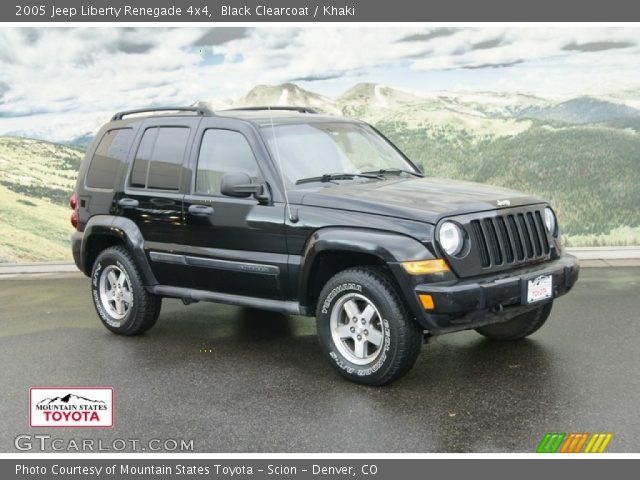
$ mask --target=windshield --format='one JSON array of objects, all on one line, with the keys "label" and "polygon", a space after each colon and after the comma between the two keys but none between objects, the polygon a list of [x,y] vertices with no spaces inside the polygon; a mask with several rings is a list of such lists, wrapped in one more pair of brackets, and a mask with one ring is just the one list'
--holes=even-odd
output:
[{"label": "windshield", "polygon": [[411,172],[416,172],[415,168],[392,146],[374,130],[367,125],[343,122],[321,123],[268,126],[263,127],[263,135],[274,158],[279,159],[285,179],[293,185],[301,180],[331,174],[356,174],[386,170],[405,170]]}]

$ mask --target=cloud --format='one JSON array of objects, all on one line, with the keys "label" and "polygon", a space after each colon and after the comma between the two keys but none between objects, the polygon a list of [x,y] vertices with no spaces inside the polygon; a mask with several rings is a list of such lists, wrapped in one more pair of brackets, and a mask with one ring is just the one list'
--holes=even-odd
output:
[{"label": "cloud", "polygon": [[503,44],[503,38],[495,38],[491,39],[485,40],[472,44],[469,49],[472,50],[479,50],[492,49],[497,47]]},{"label": "cloud", "polygon": [[423,33],[415,33],[404,37],[398,40],[400,42],[425,42],[437,38],[451,35],[456,32],[456,28],[435,28]]},{"label": "cloud", "polygon": [[137,43],[122,41],[116,45],[116,49],[121,52],[128,54],[138,54],[145,53],[152,49],[154,45],[150,43]]},{"label": "cloud", "polygon": [[15,128],[10,123],[22,114],[26,123],[66,122],[60,132],[73,130],[73,115],[85,122],[118,110],[160,104],[190,104],[200,100],[240,96],[257,84],[296,82],[311,83],[319,93],[336,92],[358,81],[378,81],[418,90],[455,87],[460,84],[472,88],[542,92],[593,92],[637,86],[640,78],[638,28],[489,28],[359,27],[320,26],[311,28],[190,27],[186,28],[0,28],[0,115],[4,116],[0,132]]},{"label": "cloud", "polygon": [[591,52],[596,52],[608,50],[622,49],[631,47],[635,45],[635,44],[631,42],[619,41],[595,41],[591,42],[579,44],[574,42],[567,45],[562,49],[568,51]]},{"label": "cloud", "polygon": [[319,75],[310,75],[291,79],[291,82],[313,82],[322,81],[340,78],[343,76],[343,73],[329,73],[331,74]]},{"label": "cloud", "polygon": [[249,34],[249,29],[242,27],[225,27],[223,28],[211,28],[193,43],[194,46],[213,46],[225,44],[233,40],[244,38]]}]

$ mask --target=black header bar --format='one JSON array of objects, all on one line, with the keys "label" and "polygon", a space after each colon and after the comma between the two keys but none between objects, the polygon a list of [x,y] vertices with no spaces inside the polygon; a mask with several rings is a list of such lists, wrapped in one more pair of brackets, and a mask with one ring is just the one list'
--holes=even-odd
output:
[{"label": "black header bar", "polygon": [[0,2],[0,22],[115,22],[120,23],[143,22],[221,23],[228,22],[316,22],[320,23],[329,22],[629,22],[640,21],[640,3],[627,0],[596,1],[592,0],[540,0],[532,1],[510,0],[276,0],[8,0]]}]

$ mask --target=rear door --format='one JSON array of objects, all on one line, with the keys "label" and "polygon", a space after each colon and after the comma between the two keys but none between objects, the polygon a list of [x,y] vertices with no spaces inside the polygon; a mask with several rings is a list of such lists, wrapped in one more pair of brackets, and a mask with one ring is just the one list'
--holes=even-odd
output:
[{"label": "rear door", "polygon": [[137,224],[144,238],[144,249],[149,256],[152,270],[160,284],[190,287],[191,281],[185,264],[180,262],[157,261],[159,257],[178,258],[185,253],[185,225],[183,211],[183,198],[188,175],[185,172],[185,165],[200,118],[174,117],[172,118],[146,119],[139,132],[137,146],[125,183],[124,192],[116,200],[120,215],[131,219]]},{"label": "rear door", "polygon": [[198,289],[256,297],[283,299],[287,275],[287,250],[284,230],[285,204],[278,199],[277,191],[270,202],[262,204],[252,196],[247,198],[236,198],[223,195],[220,190],[220,182],[225,173],[245,173],[255,182],[274,186],[276,181],[270,168],[268,153],[251,125],[242,121],[207,116],[200,123],[190,162],[191,178],[184,203],[185,224],[189,232],[190,258],[194,286]]}]

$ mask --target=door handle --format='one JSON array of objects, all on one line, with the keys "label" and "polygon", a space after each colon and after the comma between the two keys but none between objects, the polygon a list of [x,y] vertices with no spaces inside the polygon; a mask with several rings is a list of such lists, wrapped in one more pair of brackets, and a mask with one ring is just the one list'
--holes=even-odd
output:
[{"label": "door handle", "polygon": [[176,201],[173,200],[168,198],[152,198],[150,201],[154,206],[159,207],[167,207],[176,205]]},{"label": "door handle", "polygon": [[195,216],[208,216],[214,213],[214,208],[210,206],[199,204],[194,204],[189,206],[188,211],[191,214]]},{"label": "door handle", "polygon": [[135,199],[124,197],[126,198],[122,198],[118,201],[118,205],[124,208],[137,208],[139,205],[139,201]]}]

